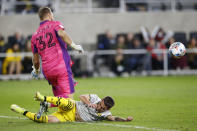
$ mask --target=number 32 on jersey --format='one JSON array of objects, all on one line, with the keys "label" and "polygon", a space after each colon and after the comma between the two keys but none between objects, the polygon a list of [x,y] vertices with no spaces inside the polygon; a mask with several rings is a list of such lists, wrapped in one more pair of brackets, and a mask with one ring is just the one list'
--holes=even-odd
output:
[{"label": "number 32 on jersey", "polygon": [[53,37],[52,33],[51,32],[47,32],[45,35],[45,39],[48,39],[45,41],[43,41],[43,36],[40,36],[36,38],[36,41],[38,41],[40,45],[39,48],[40,51],[42,51],[46,49],[46,47],[49,48],[56,45],[54,44],[56,43],[52,43]]}]

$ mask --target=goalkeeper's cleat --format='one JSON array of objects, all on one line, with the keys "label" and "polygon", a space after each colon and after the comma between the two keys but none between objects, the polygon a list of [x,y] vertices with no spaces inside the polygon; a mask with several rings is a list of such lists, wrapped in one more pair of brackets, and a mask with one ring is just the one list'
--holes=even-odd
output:
[{"label": "goalkeeper's cleat", "polygon": [[43,113],[47,113],[48,111],[48,103],[46,102],[40,102],[40,108],[38,113],[37,114],[37,119],[39,119]]},{"label": "goalkeeper's cleat", "polygon": [[44,101],[44,96],[39,93],[41,92],[36,92],[35,97],[34,95],[34,100],[37,101]]},{"label": "goalkeeper's cleat", "polygon": [[11,106],[11,110],[17,113],[22,114],[26,111],[24,108],[22,108],[15,104],[12,104]]}]

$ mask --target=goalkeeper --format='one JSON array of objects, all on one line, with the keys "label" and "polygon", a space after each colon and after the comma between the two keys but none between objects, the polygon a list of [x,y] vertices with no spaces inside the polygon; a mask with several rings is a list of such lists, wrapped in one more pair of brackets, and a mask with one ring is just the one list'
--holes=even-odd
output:
[{"label": "goalkeeper", "polygon": [[[59,21],[55,21],[51,9],[47,7],[41,7],[38,12],[38,13],[40,20],[40,25],[36,31],[33,35],[31,39],[31,45],[33,56],[33,69],[32,73],[31,73],[34,78],[38,78],[38,77],[40,73],[40,62],[39,58],[41,58],[42,67],[42,71],[46,79],[52,86],[52,88],[54,96],[68,98],[72,98],[75,91],[74,87],[75,85],[71,68],[72,62],[69,54],[67,50],[67,45],[68,45],[75,50],[81,52],[79,53],[83,53],[83,49],[81,45],[75,44],[66,32],[64,27]],[[45,103],[41,102],[40,104],[41,106],[37,116],[38,118],[43,114],[41,113],[46,112],[48,105],[49,104]],[[50,107],[54,107],[56,106],[52,104],[48,106]]]},{"label": "goalkeeper", "polygon": [[48,96],[44,96],[37,92],[34,98],[38,101],[45,101],[51,103],[59,107],[58,111],[50,115],[46,116],[42,116],[38,119],[36,113],[32,113],[16,105],[15,104],[11,105],[11,110],[18,113],[22,114],[32,120],[36,122],[45,123],[49,123],[68,122],[72,122],[76,121],[85,122],[100,121],[104,120],[113,121],[122,121],[126,122],[131,121],[134,119],[131,117],[123,118],[115,116],[113,116],[109,110],[114,106],[114,101],[110,96],[104,97],[106,98],[100,99],[96,94],[82,95],[80,97],[80,101],[75,101],[70,98],[56,97]]}]

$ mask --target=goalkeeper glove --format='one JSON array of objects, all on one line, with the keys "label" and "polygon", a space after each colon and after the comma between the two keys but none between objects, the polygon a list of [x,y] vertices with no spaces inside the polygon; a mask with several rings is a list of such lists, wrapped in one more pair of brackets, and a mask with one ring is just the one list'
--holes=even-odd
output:
[{"label": "goalkeeper glove", "polygon": [[37,79],[39,78],[40,72],[40,68],[36,70],[34,66],[32,66],[33,69],[31,73],[32,77],[32,78]]},{"label": "goalkeeper glove", "polygon": [[81,45],[78,45],[73,42],[72,42],[70,46],[81,53],[84,53],[84,51]]}]

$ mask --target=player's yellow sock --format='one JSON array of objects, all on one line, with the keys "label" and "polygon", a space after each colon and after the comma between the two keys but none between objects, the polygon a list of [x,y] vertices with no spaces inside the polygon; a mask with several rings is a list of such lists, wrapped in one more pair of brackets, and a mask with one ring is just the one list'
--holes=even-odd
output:
[{"label": "player's yellow sock", "polygon": [[46,101],[55,105],[63,109],[64,110],[68,110],[73,108],[74,106],[74,101],[73,100],[69,98],[55,97],[49,96],[45,96],[45,101]]},{"label": "player's yellow sock", "polygon": [[48,116],[41,116],[38,120],[37,117],[36,113],[33,113],[26,111],[23,113],[23,115],[36,122],[43,123],[48,123]]}]

